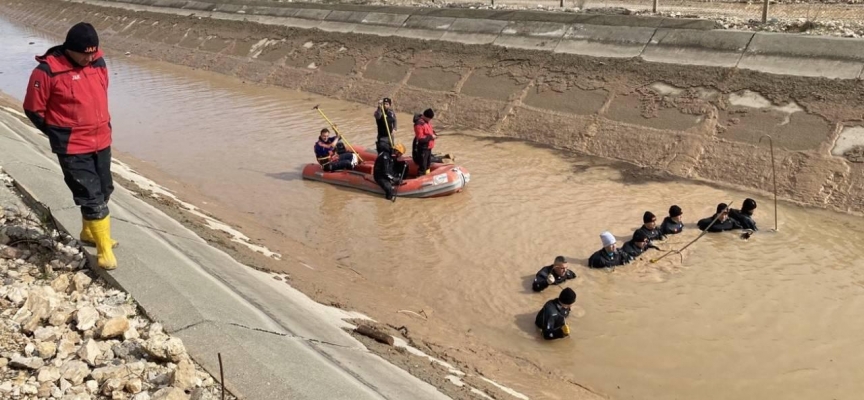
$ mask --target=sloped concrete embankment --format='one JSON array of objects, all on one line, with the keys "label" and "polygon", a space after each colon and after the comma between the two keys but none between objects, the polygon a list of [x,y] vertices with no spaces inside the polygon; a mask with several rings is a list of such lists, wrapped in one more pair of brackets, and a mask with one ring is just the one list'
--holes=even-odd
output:
[{"label": "sloped concrete embankment", "polygon": [[[834,147],[835,142],[856,143],[864,109],[864,84],[858,79],[828,79],[811,75],[854,78],[860,75],[859,42],[846,42],[831,49],[812,38],[708,30],[653,27],[620,28],[598,25],[519,20],[475,25],[459,28],[455,17],[429,16],[401,21],[381,12],[381,25],[361,27],[355,11],[271,8],[270,13],[285,13],[288,17],[249,15],[243,5],[221,5],[236,8],[233,14],[207,11],[214,5],[201,2],[201,13],[214,18],[171,14],[182,10],[162,7],[158,13],[45,0],[20,1],[1,0],[0,9],[4,15],[61,36],[75,20],[88,20],[98,27],[107,48],[234,76],[248,81],[281,86],[372,105],[382,96],[394,97],[400,110],[415,111],[431,106],[438,110],[439,124],[477,129],[491,135],[519,138],[595,155],[626,161],[679,176],[762,190],[771,189],[771,160],[766,143],[758,141],[764,133],[774,138],[780,196],[797,202],[847,211],[864,211],[864,165],[847,160]],[[505,47],[492,44],[477,29],[500,30],[494,40],[530,44]],[[389,22],[405,37],[355,33],[379,30]],[[450,43],[445,36],[458,34],[481,44]],[[189,2],[161,2],[161,6],[189,6]],[[797,73],[800,77],[755,71]],[[701,65],[669,64],[669,60]],[[535,50],[550,45],[557,51]],[[299,22],[318,29],[298,28]],[[326,18],[348,20],[326,22]]]}]

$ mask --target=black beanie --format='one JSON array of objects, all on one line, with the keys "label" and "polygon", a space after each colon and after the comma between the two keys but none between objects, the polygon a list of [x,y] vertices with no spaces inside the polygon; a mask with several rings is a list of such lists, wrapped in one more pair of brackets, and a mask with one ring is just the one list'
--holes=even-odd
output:
[{"label": "black beanie", "polygon": [[721,213],[725,210],[727,209],[727,205],[725,203],[721,203],[717,205],[716,213]]},{"label": "black beanie", "polygon": [[643,216],[643,223],[647,223],[653,221],[651,220],[656,220],[656,216],[652,213],[650,211],[646,211]]},{"label": "black beanie", "polygon": [[747,211],[751,211],[756,209],[757,207],[755,200],[751,199],[752,198],[748,198],[743,202],[743,206],[742,210],[746,212]]},{"label": "black beanie", "polygon": [[670,207],[669,212],[669,216],[672,217],[676,217],[682,215],[683,213],[682,209],[678,206],[674,205]]},{"label": "black beanie", "polygon": [[431,109],[426,109],[423,113],[424,117],[425,117],[429,119],[433,119],[435,114],[434,115],[434,111],[430,108]]},{"label": "black beanie", "polygon": [[99,40],[96,30],[90,23],[80,22],[72,27],[68,32],[63,46],[64,48],[75,52],[84,53],[94,53],[98,50]]},{"label": "black beanie", "polygon": [[642,230],[641,229],[634,232],[633,239],[634,242],[642,242],[649,238],[648,237],[646,233]]},{"label": "black beanie", "polygon": [[575,292],[570,288],[566,288],[562,290],[559,296],[559,301],[563,304],[570,305],[575,303],[577,296]]}]

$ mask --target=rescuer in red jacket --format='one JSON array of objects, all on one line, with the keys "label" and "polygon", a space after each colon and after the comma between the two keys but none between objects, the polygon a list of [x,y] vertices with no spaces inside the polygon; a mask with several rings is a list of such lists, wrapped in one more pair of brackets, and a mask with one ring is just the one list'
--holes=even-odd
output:
[{"label": "rescuer in red jacket", "polygon": [[418,177],[429,173],[429,168],[431,164],[432,153],[437,135],[431,125],[431,121],[434,117],[434,113],[432,109],[426,109],[422,115],[415,116],[414,121],[414,127],[415,137],[412,146],[412,157],[414,161],[418,166]]},{"label": "rescuer in red jacket", "polygon": [[98,265],[106,270],[118,267],[112,248],[118,244],[111,239],[109,210],[107,204],[113,191],[113,183],[110,169],[112,134],[107,96],[108,78],[106,63],[100,50],[97,32],[91,24],[82,22],[73,26],[68,32],[64,43],[49,49],[44,55],[35,57],[39,64],[32,72],[27,88],[23,107],[26,115],[35,126],[48,137],[52,151],[57,155],[66,183],[72,193],[75,204],[80,206],[83,222],[80,238],[82,242],[97,246]]}]

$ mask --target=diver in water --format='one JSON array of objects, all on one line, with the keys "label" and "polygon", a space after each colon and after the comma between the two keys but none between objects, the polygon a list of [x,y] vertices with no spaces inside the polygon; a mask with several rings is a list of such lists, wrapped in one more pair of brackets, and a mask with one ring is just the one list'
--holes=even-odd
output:
[{"label": "diver in water", "polygon": [[557,298],[546,302],[535,318],[535,326],[541,330],[543,338],[547,340],[551,340],[564,338],[570,336],[570,328],[566,323],[566,319],[569,315],[572,304],[574,304],[577,298],[576,292],[569,288],[564,288]]},{"label": "diver in water", "polygon": [[557,256],[555,259],[553,264],[542,268],[538,271],[532,284],[532,291],[539,292],[544,290],[551,285],[558,285],[570,279],[575,279],[577,274],[568,268],[568,264],[566,258],[563,256]]},{"label": "diver in water", "polygon": [[753,231],[757,231],[758,229],[752,216],[757,206],[755,200],[747,197],[744,202],[741,210],[733,209],[729,209],[729,217],[734,220],[737,221],[741,228]]},{"label": "diver in water", "polygon": [[[729,218],[729,207],[724,203],[719,203],[716,209],[716,212],[713,216],[699,220],[698,225],[699,229],[703,231],[707,230],[709,232],[720,232],[738,229],[741,229],[741,225],[736,220]],[[711,223],[716,217],[716,221],[712,226]]]},{"label": "diver in water", "polygon": [[643,226],[636,230],[642,232],[648,237],[649,243],[648,247],[651,248],[658,249],[656,245],[654,245],[653,241],[664,240],[665,237],[657,225],[656,221],[656,217],[651,211],[646,211],[643,216]]},{"label": "diver in water", "polygon": [[588,266],[592,268],[611,268],[629,263],[630,259],[627,255],[621,252],[616,246],[617,241],[613,235],[607,231],[600,235],[603,248],[594,253],[588,260]]},{"label": "diver in water", "polygon": [[638,230],[634,232],[633,238],[622,246],[621,251],[623,253],[631,260],[638,259],[644,252],[648,250],[650,242],[643,230]]},{"label": "diver in water", "polygon": [[662,223],[660,228],[661,232],[665,235],[669,235],[681,233],[683,229],[682,217],[683,213],[682,209],[676,205],[672,205],[669,210],[669,216],[666,217]]}]

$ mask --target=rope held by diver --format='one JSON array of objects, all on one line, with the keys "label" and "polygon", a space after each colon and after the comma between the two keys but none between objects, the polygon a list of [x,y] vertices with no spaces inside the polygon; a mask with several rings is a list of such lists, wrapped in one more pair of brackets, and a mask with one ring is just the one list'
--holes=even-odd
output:
[{"label": "rope held by diver", "polygon": [[[711,226],[713,226],[719,218],[722,213],[718,213],[712,221],[699,236],[680,249],[678,250],[673,249],[656,259],[649,260],[651,263],[655,263],[661,260],[667,256],[671,254],[676,253],[681,254],[681,252],[691,245],[697,241],[707,233]],[[723,212],[725,212],[729,210],[733,202],[730,201],[727,205]]]}]

